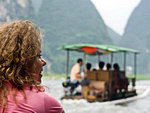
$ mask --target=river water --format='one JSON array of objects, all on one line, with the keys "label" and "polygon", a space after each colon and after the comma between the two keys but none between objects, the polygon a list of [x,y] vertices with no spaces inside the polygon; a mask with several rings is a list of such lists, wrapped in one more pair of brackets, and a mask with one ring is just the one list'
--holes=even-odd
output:
[{"label": "river water", "polygon": [[[105,104],[104,104],[97,102],[93,103],[89,103],[84,101],[80,101],[70,102],[65,103],[61,101],[60,100],[60,99],[63,94],[63,89],[61,85],[62,81],[60,80],[43,80],[42,83],[48,87],[50,88],[45,91],[48,92],[55,98],[60,101],[66,113],[150,113],[150,93],[145,97],[141,99],[139,99],[135,101],[121,105]],[[145,86],[150,87],[150,81],[138,81],[137,84],[139,86]]]}]

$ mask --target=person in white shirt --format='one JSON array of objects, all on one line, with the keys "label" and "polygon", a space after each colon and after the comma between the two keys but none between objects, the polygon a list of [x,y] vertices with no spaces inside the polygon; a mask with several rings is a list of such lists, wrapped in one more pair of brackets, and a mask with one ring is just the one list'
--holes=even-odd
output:
[{"label": "person in white shirt", "polygon": [[70,77],[71,81],[77,80],[80,81],[82,77],[80,73],[81,66],[83,65],[83,61],[80,57],[77,61],[77,63],[72,67]]}]

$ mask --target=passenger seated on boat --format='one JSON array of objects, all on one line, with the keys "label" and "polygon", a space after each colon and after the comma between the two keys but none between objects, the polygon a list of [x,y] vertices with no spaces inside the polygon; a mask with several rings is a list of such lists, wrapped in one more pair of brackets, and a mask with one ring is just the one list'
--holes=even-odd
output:
[{"label": "passenger seated on boat", "polygon": [[86,68],[89,72],[91,70],[92,64],[88,62],[86,65]]},{"label": "passenger seated on boat", "polygon": [[113,67],[114,69],[114,71],[120,71],[120,67],[119,67],[118,63],[114,63]]},{"label": "passenger seated on boat", "polygon": [[109,63],[108,62],[106,66],[107,70],[110,70],[111,68],[111,64]]},{"label": "passenger seated on boat", "polygon": [[113,87],[115,88],[113,88],[116,93],[119,88],[120,93],[122,89],[123,76],[120,72],[120,68],[118,64],[119,63],[114,63],[113,67],[114,71],[114,76],[113,74],[114,78],[113,76],[114,79],[112,83],[113,83]]},{"label": "passenger seated on boat", "polygon": [[118,72],[117,73],[117,80],[113,82],[116,82],[118,87],[121,93],[122,91],[123,88],[126,92],[128,88],[128,78],[124,76],[126,75],[123,75],[123,73],[121,73],[119,65],[116,63],[113,65],[114,71]]},{"label": "passenger seated on boat", "polygon": [[105,63],[102,61],[100,61],[98,65],[99,66],[99,70],[103,70]]},{"label": "passenger seated on boat", "polygon": [[124,74],[120,73],[120,68],[118,64],[116,63],[112,66],[114,67],[114,71],[117,71],[118,72],[118,76],[117,74],[119,80],[122,80],[123,79],[123,75]]}]

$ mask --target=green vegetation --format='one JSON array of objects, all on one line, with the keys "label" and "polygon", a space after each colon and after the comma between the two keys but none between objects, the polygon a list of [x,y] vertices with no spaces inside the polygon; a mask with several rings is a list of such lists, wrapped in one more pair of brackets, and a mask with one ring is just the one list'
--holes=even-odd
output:
[{"label": "green vegetation", "polygon": [[[43,2],[40,9],[38,13],[35,14],[32,9],[32,13],[27,17],[26,18],[32,21],[43,29],[44,31],[43,49],[42,53],[43,57],[51,63],[51,68],[46,70],[53,72],[51,73],[57,73],[61,74],[65,73],[65,69],[64,68],[66,61],[66,53],[63,51],[58,50],[58,48],[64,45],[80,43],[99,44],[112,44],[112,40],[109,35],[107,30],[107,26],[105,24],[103,20],[97,11],[95,7],[91,2],[90,0],[43,0]],[[78,56],[72,56],[71,58],[71,65],[76,62],[72,62],[76,60],[76,59],[80,57]]]},{"label": "green vegetation", "polygon": [[[150,80],[150,76],[148,75],[137,75],[136,79],[139,80]],[[129,78],[132,78],[134,76],[132,75],[128,75]]]},{"label": "green vegetation", "polygon": [[[23,19],[28,19],[32,21],[43,29],[44,33],[43,47],[42,54],[45,59],[51,64],[50,68],[45,70],[54,73],[61,74],[65,73],[66,57],[66,53],[57,49],[59,47],[64,45],[81,43],[96,44],[110,44],[119,45],[123,47],[127,47],[135,49],[142,51],[141,52],[137,59],[137,73],[144,74],[150,73],[150,66],[149,57],[150,49],[149,42],[150,32],[148,31],[150,27],[149,20],[150,15],[149,10],[149,2],[145,0],[141,1],[141,3],[135,9],[131,15],[123,36],[121,36],[113,31],[113,30],[106,26],[102,18],[97,11],[94,6],[91,2],[91,0],[42,0],[41,5],[39,11],[35,13],[32,7],[30,5],[30,12],[28,16]],[[132,54],[131,56],[127,55],[127,65],[133,65],[132,61],[134,56]],[[73,54],[70,60],[71,60],[70,65],[72,65],[76,59],[82,55],[78,56]],[[122,57],[118,56],[117,59],[119,64],[122,64]],[[36,8],[40,6],[34,5]]]},{"label": "green vegetation", "polygon": [[41,78],[44,80],[62,80],[66,78],[66,75],[64,74],[43,74],[45,75]]},{"label": "green vegetation", "polygon": [[[44,80],[64,80],[66,77],[66,75],[64,74],[44,74],[43,79]],[[148,75],[137,75],[137,80],[150,80],[150,76]],[[134,76],[132,75],[128,75],[129,78],[132,78]]]},{"label": "green vegetation", "polygon": [[142,77],[142,75],[138,75],[137,78],[137,80],[150,80],[150,76],[143,75]]},{"label": "green vegetation", "polygon": [[[142,74],[150,74],[150,63],[149,59],[150,49],[150,31],[149,33],[150,25],[150,14],[149,12],[150,8],[150,4],[149,0],[141,0],[141,3],[135,8],[130,17],[124,32],[123,37],[113,31],[112,29],[106,26],[102,18],[97,11],[95,7],[91,2],[91,0],[26,0],[26,7],[21,7],[16,0],[12,0],[10,4],[7,0],[3,0],[0,4],[4,7],[1,12],[0,21],[5,23],[9,18],[10,20],[23,19],[31,20],[32,21],[43,29],[44,35],[42,50],[42,54],[44,58],[48,61],[48,65],[46,70],[43,71],[62,74],[65,73],[66,57],[66,53],[59,50],[57,48],[64,45],[81,43],[96,44],[112,44],[135,49],[140,50],[141,54],[137,58],[137,73]],[[72,54],[70,66],[75,63],[76,59],[84,56],[82,55],[79,56],[75,54]],[[131,66],[135,64],[132,63],[134,56],[127,55],[127,66]],[[122,57],[115,55],[116,56],[115,60],[122,66]],[[96,59],[92,59],[92,61]]]}]

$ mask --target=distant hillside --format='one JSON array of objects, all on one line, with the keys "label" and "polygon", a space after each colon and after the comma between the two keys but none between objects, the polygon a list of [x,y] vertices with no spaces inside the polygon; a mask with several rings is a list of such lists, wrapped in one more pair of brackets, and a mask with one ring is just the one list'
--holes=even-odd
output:
[{"label": "distant hillside", "polygon": [[150,8],[150,0],[141,0],[141,2],[138,7],[134,10],[128,22],[127,26],[125,30],[125,32],[120,43],[120,44],[124,46],[129,47],[140,50],[141,52],[141,53],[138,58],[139,72],[142,73],[150,73],[150,62],[149,58],[150,54],[150,30],[149,32],[150,26],[150,12],[149,14]]},{"label": "distant hillside", "polygon": [[[43,54],[45,58],[52,62],[52,66],[51,70],[55,72],[61,73],[64,72],[65,59],[65,52],[61,52],[58,48],[63,45],[70,44],[82,43],[99,44],[108,44],[112,43],[112,40],[107,32],[107,28],[98,12],[96,10],[90,0],[43,0],[43,2],[38,14],[34,15],[31,19],[36,23],[43,29],[44,29],[45,36],[43,44]],[[76,59],[77,57],[76,58],[72,58],[72,59]]]},{"label": "distant hillside", "polygon": [[25,0],[1,0],[0,3],[0,22],[4,22],[13,20],[20,19],[29,15],[30,11],[31,9],[32,11],[32,6],[31,6],[29,1]]},{"label": "distant hillside", "polygon": [[[43,56],[47,61],[48,62],[47,71],[51,71],[57,73],[65,73],[66,57],[66,53],[59,50],[58,48],[62,46],[62,45],[80,43],[101,44],[112,44],[113,42],[109,35],[113,33],[112,38],[114,34],[114,32],[108,32],[107,27],[93,4],[92,4],[90,0],[27,0],[4,0],[0,2],[0,22],[4,22],[19,19],[27,19],[32,21],[42,28],[44,33],[43,48],[43,53],[42,51]],[[75,54],[71,55],[71,63],[75,63],[76,59],[79,57],[83,57],[83,54],[79,55],[80,54]]]},{"label": "distant hillside", "polygon": [[109,27],[107,27],[108,34],[112,40],[114,45],[119,45],[119,43],[121,39],[121,35],[120,35],[114,31]]}]

